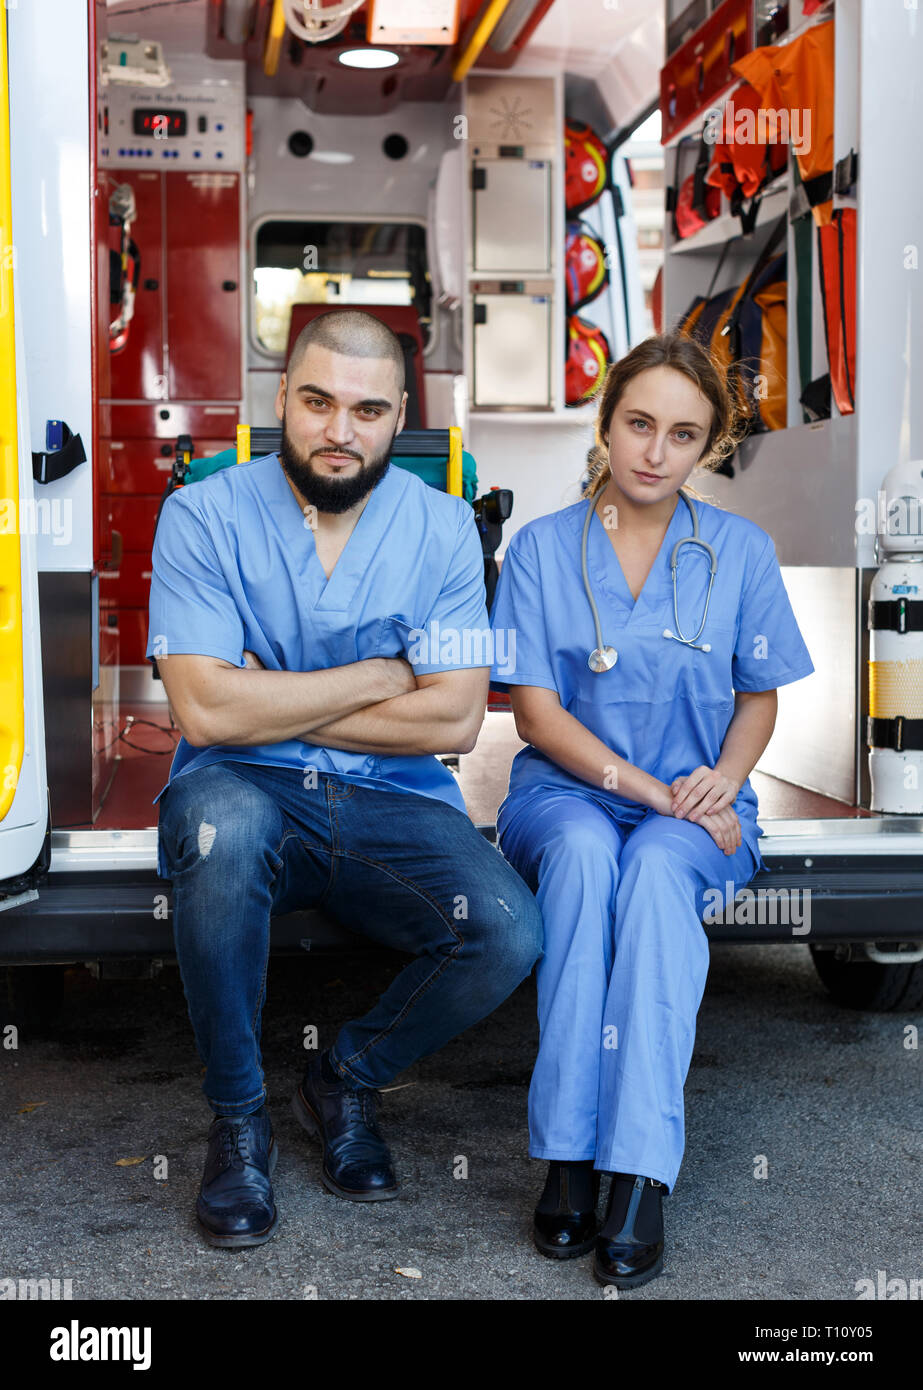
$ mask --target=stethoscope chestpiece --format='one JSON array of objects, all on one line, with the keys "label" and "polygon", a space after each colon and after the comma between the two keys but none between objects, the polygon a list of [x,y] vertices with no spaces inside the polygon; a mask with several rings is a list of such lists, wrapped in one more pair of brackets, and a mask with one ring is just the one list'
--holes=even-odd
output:
[{"label": "stethoscope chestpiece", "polygon": [[610,646],[605,646],[600,649],[594,649],[589,655],[587,664],[590,670],[598,674],[611,670],[617,662],[618,656],[614,648]]}]

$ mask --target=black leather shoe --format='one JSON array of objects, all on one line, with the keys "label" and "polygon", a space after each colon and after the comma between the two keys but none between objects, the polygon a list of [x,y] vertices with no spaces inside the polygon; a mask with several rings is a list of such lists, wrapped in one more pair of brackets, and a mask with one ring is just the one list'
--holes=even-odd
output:
[{"label": "black leather shoe", "polygon": [[325,1187],[336,1195],[355,1201],[387,1200],[397,1196],[399,1189],[388,1148],[377,1126],[375,1111],[376,1092],[370,1088],[356,1088],[341,1081],[329,1083],[324,1080],[319,1057],[308,1066],[301,1085],[293,1097],[292,1110],[300,1124],[311,1134],[319,1139],[323,1147],[322,1179]]},{"label": "black leather shoe", "polygon": [[594,1275],[601,1284],[612,1284],[621,1289],[637,1288],[662,1273],[664,1243],[662,1201],[665,1185],[644,1176],[615,1173],[612,1179],[606,1221],[595,1242]]},{"label": "black leather shoe", "polygon": [[[598,1228],[596,1212],[600,1175],[596,1170],[590,1177],[593,1205],[591,1209],[583,1210],[575,1208],[572,1202],[569,1165],[562,1162],[555,1165],[557,1177],[556,1209],[553,1213],[535,1209],[533,1224],[533,1240],[540,1253],[552,1259],[570,1259],[587,1253],[593,1248]],[[549,1173],[549,1184],[553,1179]]]},{"label": "black leather shoe", "polygon": [[271,1237],[278,1222],[271,1183],[271,1174],[278,1158],[269,1116],[264,1114],[237,1118],[216,1117],[209,1129],[206,1162],[195,1209],[198,1222],[207,1242],[220,1248],[260,1245]]}]

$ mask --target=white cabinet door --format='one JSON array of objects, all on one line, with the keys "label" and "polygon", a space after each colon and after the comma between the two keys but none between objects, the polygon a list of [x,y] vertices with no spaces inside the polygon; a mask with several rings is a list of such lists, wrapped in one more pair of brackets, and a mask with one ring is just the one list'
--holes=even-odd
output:
[{"label": "white cabinet door", "polygon": [[474,160],[472,168],[473,190],[473,270],[478,273],[515,272],[519,274],[547,274],[551,269],[550,164],[547,160],[501,159]]},{"label": "white cabinet door", "polygon": [[551,297],[520,294],[484,294],[474,295],[474,348],[473,403],[474,407],[499,405],[540,408],[551,406]]}]

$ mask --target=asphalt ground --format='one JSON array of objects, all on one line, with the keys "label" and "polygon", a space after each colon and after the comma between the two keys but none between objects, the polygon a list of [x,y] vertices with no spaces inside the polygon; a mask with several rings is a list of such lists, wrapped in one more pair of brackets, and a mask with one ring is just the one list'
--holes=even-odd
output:
[{"label": "asphalt ground", "polygon": [[[320,1151],[291,1116],[289,1101],[305,1061],[304,1028],[316,1024],[321,1047],[333,1040],[340,1022],[365,1010],[403,964],[401,956],[379,951],[272,959],[263,1022],[264,1063],[279,1159],[273,1183],[281,1222],[268,1244],[240,1251],[212,1249],[199,1236],[193,1214],[211,1115],[200,1094],[201,1072],[175,964],[151,981],[98,981],[81,967],[17,979],[0,1006],[0,1153],[0,1279],[68,1279],[74,1300],[601,1300],[588,1257],[562,1263],[539,1256],[530,1239],[532,1210],[544,1180],[544,1165],[527,1157],[526,1091],[537,1042],[534,983],[530,979],[493,1015],[399,1077],[384,1096],[380,1116],[403,1188],[397,1201],[356,1205],[325,1192],[320,1182]],[[923,1280],[923,1148],[920,1120],[921,1051],[906,1045],[917,1016],[847,1012],[827,999],[804,946],[718,946],[714,947],[686,1091],[687,1149],[676,1188],[665,1204],[665,1273],[619,1300],[859,1300],[863,1280]],[[1,1029],[18,1020],[17,1047]]]}]

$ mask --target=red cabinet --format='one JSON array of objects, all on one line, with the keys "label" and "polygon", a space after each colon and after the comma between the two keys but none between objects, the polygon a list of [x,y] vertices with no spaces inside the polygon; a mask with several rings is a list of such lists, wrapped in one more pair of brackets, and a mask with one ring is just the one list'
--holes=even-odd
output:
[{"label": "red cabinet", "polygon": [[176,437],[187,432],[193,439],[195,456],[207,456],[227,447],[235,438],[241,394],[242,288],[240,284],[240,185],[239,174],[129,169],[108,171],[109,189],[124,181],[133,188],[137,213],[130,232],[140,255],[140,273],[126,347],[110,356],[111,378],[108,400],[101,403],[111,421],[111,438],[98,456],[98,520],[100,540],[100,596],[106,627],[119,630],[121,664],[145,664],[152,544],[157,511],[172,470]]},{"label": "red cabinet", "polygon": [[[169,481],[175,458],[175,437],[171,440],[152,438],[134,438],[112,439],[109,444],[109,452],[103,476],[103,490],[108,494],[155,494],[161,496]],[[192,434],[196,457],[209,457],[228,448],[234,442],[232,438],[216,439],[204,439],[198,434]]]},{"label": "red cabinet", "polygon": [[117,184],[128,183],[134,192],[137,216],[130,228],[130,236],[138,248],[140,264],[133,316],[130,322],[126,344],[119,352],[111,354],[111,398],[117,400],[160,399],[165,395],[163,302],[164,298],[164,278],[162,232],[162,187],[165,176],[156,171],[141,171],[134,168],[110,172],[110,188]]},{"label": "red cabinet", "polygon": [[149,623],[147,607],[117,608],[104,607],[101,599],[101,625],[105,630],[109,639],[117,636],[119,644],[119,662],[123,665],[135,665],[150,666],[145,657]]},{"label": "red cabinet", "polygon": [[130,232],[140,255],[140,270],[133,317],[125,347],[111,357],[113,401],[204,400],[239,400],[241,395],[240,181],[237,173],[169,172],[131,168],[110,172],[111,185],[126,182],[133,188],[137,213]]},{"label": "red cabinet", "polygon": [[126,552],[122,557],[118,569],[103,570],[100,574],[100,595],[103,607],[109,608],[130,607],[148,608],[151,574],[151,558],[149,553]]},{"label": "red cabinet", "polygon": [[179,434],[190,434],[198,451],[201,440],[235,439],[239,412],[238,403],[204,406],[172,402],[163,402],[156,406],[140,404],[116,404],[111,406],[111,436],[116,439],[143,439],[175,442]]},{"label": "red cabinet", "polygon": [[[149,439],[113,439],[110,443],[108,464],[104,478],[104,489],[107,494],[163,493],[172,472],[175,453],[173,444],[165,440]],[[105,500],[111,502],[111,496]]]},{"label": "red cabinet", "polygon": [[164,175],[166,186],[167,341],[169,346],[168,382],[170,398],[186,400],[237,400],[240,396],[240,355],[241,309],[238,178],[237,174],[179,173]]}]

